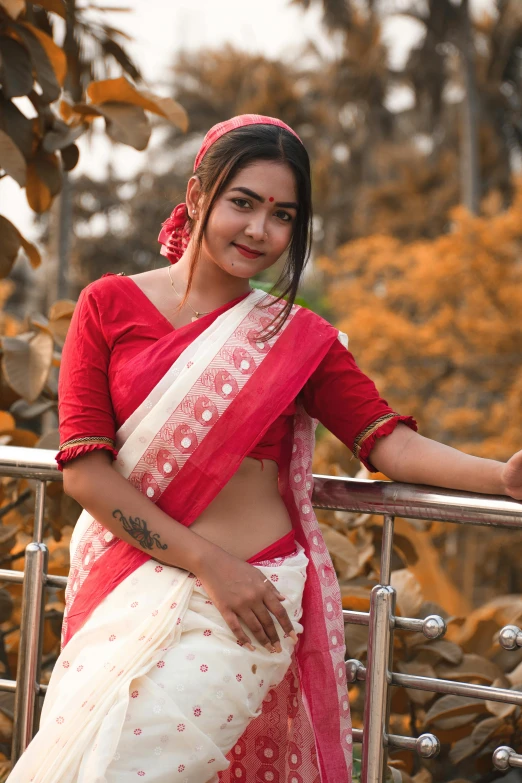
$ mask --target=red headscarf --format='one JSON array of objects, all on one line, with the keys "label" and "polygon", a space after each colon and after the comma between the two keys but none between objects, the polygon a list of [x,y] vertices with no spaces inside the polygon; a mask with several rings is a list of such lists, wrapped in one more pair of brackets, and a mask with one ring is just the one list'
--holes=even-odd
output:
[{"label": "red headscarf", "polygon": [[[176,206],[167,220],[163,222],[162,227],[158,240],[162,245],[160,253],[168,258],[172,264],[176,263],[182,256],[190,240],[187,204],[183,202]],[[193,169],[195,173],[206,152],[214,142],[226,133],[240,127],[256,124],[269,124],[286,129],[301,141],[297,133],[281,120],[272,117],[254,114],[243,114],[214,125],[207,133],[196,157]]]}]

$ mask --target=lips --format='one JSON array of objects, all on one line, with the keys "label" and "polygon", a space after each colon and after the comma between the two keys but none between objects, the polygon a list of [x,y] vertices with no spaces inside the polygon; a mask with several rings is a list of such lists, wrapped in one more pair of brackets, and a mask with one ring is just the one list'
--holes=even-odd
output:
[{"label": "lips", "polygon": [[248,258],[253,259],[258,258],[263,253],[254,251],[244,246],[234,243],[232,243],[235,248],[244,256]]}]

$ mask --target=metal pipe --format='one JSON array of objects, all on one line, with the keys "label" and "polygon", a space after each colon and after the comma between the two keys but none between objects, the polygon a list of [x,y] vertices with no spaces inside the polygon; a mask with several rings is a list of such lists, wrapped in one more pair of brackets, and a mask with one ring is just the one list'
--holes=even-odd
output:
[{"label": "metal pipe", "polygon": [[[522,692],[490,686],[479,685],[457,681],[448,680],[391,672],[390,681],[392,685],[438,693],[470,697],[522,706]],[[346,668],[348,682],[363,681],[369,682],[368,667],[364,667],[360,661],[353,659],[346,662]]]},{"label": "metal pipe", "polygon": [[45,494],[46,486],[46,482],[40,480],[36,482],[35,501],[34,527],[33,534],[33,538],[36,543],[41,543],[43,538],[44,520]]},{"label": "metal pipe", "polygon": [[501,746],[495,750],[492,757],[493,765],[497,770],[505,771],[511,768],[522,768],[522,756],[517,754],[513,749],[508,746]]},{"label": "metal pipe", "polygon": [[[440,742],[433,734],[425,733],[416,738],[390,734],[386,734],[384,738],[384,744],[389,747],[408,750],[416,753],[423,758],[432,758],[440,753]],[[364,743],[364,733],[362,729],[352,728],[352,738],[355,743]]]},{"label": "metal pipe", "polygon": [[[2,581],[14,583],[22,583],[24,579],[24,572],[17,571],[13,571],[6,569],[0,569],[0,582]],[[67,577],[49,574],[47,574],[45,581],[47,585],[60,588],[65,588],[67,583]]]},{"label": "metal pipe", "polygon": [[37,705],[37,695],[39,688],[42,642],[42,626],[44,603],[44,586],[48,557],[48,550],[44,544],[33,542],[26,547],[25,562],[25,575],[23,587],[17,684],[15,695],[13,730],[12,761],[16,762],[32,739]]},{"label": "metal pipe", "polygon": [[[423,633],[425,637],[432,640],[444,636],[446,629],[446,624],[442,617],[435,615],[430,615],[423,619],[396,617],[391,618],[392,627],[396,629]],[[349,610],[343,610],[344,623],[367,626],[369,623],[369,613]]]},{"label": "metal pipe", "polygon": [[47,586],[57,587],[63,589],[67,586],[67,577],[55,575],[47,574],[45,580]]},{"label": "metal pipe", "polygon": [[395,603],[395,592],[392,587],[378,585],[371,591],[368,648],[367,685],[365,691],[364,716],[364,741],[362,751],[362,782],[367,783],[379,783],[384,779],[387,756],[384,740],[388,723],[389,705],[388,670],[391,657],[392,637],[391,619],[394,613]]},{"label": "metal pipe", "polygon": [[522,706],[522,693],[513,690],[509,690],[491,686],[478,685],[469,683],[411,675],[392,673],[391,680],[393,685],[439,693],[457,695],[477,698]]},{"label": "metal pipe", "polygon": [[317,508],[361,513],[388,514],[405,518],[446,521],[463,524],[485,525],[518,529],[522,528],[522,502],[506,497],[452,490],[423,485],[404,484],[397,482],[369,480],[335,477],[314,474],[314,490],[311,503]]},{"label": "metal pipe", "polygon": [[6,569],[0,569],[0,581],[3,581],[13,583],[22,583],[24,578],[24,572],[13,571]]},{"label": "metal pipe", "polygon": [[[12,680],[0,679],[0,692],[10,692],[15,693],[17,686],[17,680]],[[36,688],[38,694],[45,694],[48,688],[47,684],[39,683]]]},{"label": "metal pipe", "polygon": [[27,479],[49,481],[63,480],[62,472],[58,468],[55,459],[56,451],[48,449],[43,449],[24,447],[0,446],[0,475],[5,476],[23,477]]},{"label": "metal pipe", "polygon": [[394,516],[387,514],[385,514],[383,522],[380,571],[380,583],[385,586],[390,584],[391,570],[391,563],[393,548]]}]

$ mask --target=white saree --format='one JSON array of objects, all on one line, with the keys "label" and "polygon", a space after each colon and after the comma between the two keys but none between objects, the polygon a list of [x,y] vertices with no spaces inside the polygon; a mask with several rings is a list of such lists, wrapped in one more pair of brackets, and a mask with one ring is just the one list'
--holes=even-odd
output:
[{"label": "white saree", "polygon": [[[276,623],[284,652],[270,653],[251,637],[256,651],[241,647],[208,596],[200,580],[182,569],[147,560],[119,583],[96,607],[71,638],[67,636],[70,613],[94,563],[109,555],[116,538],[84,510],[78,519],[71,542],[71,569],[68,580],[63,636],[66,643],[55,666],[44,703],[40,729],[8,778],[8,783],[118,783],[144,779],[145,783],[199,783],[235,780],[280,783],[350,783],[351,738],[344,666],[344,640],[337,582],[310,504],[312,487],[310,445],[315,425],[301,410],[292,451],[293,495],[305,536],[293,555],[255,564],[286,598],[283,604],[299,637],[302,633],[303,597],[312,556],[326,616],[324,656],[332,662],[332,678],[339,706],[339,750],[344,775],[335,780],[318,771],[329,762],[316,760],[309,703],[303,703],[293,642]],[[245,359],[229,371],[229,379],[216,394],[208,379],[220,374],[224,359],[244,344],[251,326],[264,323],[256,305],[268,295],[256,290],[217,318],[183,353],[117,433],[118,458],[113,467],[156,503],[194,453],[194,441],[199,447],[253,374],[260,367],[281,335],[272,338],[256,357],[253,369]],[[278,686],[284,687],[290,710],[270,728],[271,702],[278,704]],[[256,743],[247,749],[244,731],[263,715],[263,732],[250,733]],[[284,748],[284,761],[277,739],[293,719],[292,741]],[[257,757],[255,777],[249,774],[248,759],[255,753]],[[280,334],[288,328],[298,309],[295,305]],[[177,432],[181,436],[174,460],[172,447]],[[197,410],[204,391],[207,404]],[[270,312],[277,313],[281,308],[275,304]]]}]

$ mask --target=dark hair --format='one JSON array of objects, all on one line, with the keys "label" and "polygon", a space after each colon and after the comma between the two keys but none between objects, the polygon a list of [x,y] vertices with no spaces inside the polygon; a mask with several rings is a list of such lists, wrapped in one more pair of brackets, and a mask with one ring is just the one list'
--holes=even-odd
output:
[{"label": "dark hair", "polygon": [[[278,301],[288,296],[286,304],[279,315],[275,317],[270,326],[277,320],[279,326],[264,339],[268,340],[282,328],[295,301],[302,273],[310,256],[312,239],[312,213],[310,160],[305,147],[293,134],[281,127],[265,124],[244,126],[226,133],[209,148],[195,173],[201,179],[204,198],[198,230],[194,238],[194,250],[190,263],[187,288],[179,308],[185,303],[189,293],[195,268],[200,255],[204,234],[213,206],[230,181],[242,170],[252,163],[262,160],[281,162],[290,166],[295,177],[298,200],[298,207],[286,262],[281,274],[270,290],[271,294],[279,289]],[[194,221],[188,216],[192,232]],[[263,308],[274,304],[269,301],[266,305],[258,305]]]}]

